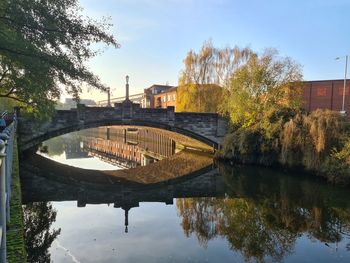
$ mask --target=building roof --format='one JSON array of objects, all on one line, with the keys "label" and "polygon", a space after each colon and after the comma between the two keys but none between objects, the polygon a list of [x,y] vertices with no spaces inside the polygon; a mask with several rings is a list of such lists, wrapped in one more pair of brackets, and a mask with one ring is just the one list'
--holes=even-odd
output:
[{"label": "building roof", "polygon": [[154,84],[149,87],[144,90],[148,90],[154,87],[168,88],[167,89],[174,87],[175,86],[166,85]]},{"label": "building roof", "polygon": [[[319,80],[302,80],[301,82],[305,83],[306,82],[322,82],[337,81],[344,81],[344,77],[343,79],[333,79]],[[347,82],[350,81],[350,79],[346,79]]]},{"label": "building roof", "polygon": [[160,93],[154,94],[154,96],[158,96],[166,94],[170,92],[172,92],[176,91],[178,87],[171,87],[171,88],[161,91]]},{"label": "building roof", "polygon": [[173,87],[166,90],[165,92],[169,92],[176,91],[178,87],[176,86],[177,87]]}]

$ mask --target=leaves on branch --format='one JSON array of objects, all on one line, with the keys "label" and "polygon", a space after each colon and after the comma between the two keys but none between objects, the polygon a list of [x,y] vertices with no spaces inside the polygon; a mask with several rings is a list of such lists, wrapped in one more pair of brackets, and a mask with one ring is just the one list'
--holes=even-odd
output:
[{"label": "leaves on branch", "polygon": [[78,99],[83,84],[102,90],[107,90],[106,86],[101,83],[99,78],[90,71],[84,63],[89,59],[97,55],[98,51],[92,49],[91,44],[100,42],[118,48],[119,46],[114,37],[107,32],[111,26],[106,18],[99,22],[86,18],[81,15],[82,10],[77,0],[6,0],[0,2],[0,97],[5,97],[24,102],[37,110],[49,108],[53,106],[55,100],[59,98],[63,88],[70,94]]}]

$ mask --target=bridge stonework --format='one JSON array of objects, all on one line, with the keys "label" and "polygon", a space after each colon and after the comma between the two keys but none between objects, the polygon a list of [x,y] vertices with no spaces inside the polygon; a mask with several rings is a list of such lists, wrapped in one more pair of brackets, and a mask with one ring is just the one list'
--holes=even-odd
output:
[{"label": "bridge stonework", "polygon": [[87,107],[82,104],[78,104],[77,109],[65,110],[58,110],[53,118],[49,121],[44,123],[40,123],[27,119],[19,118],[19,141],[20,151],[26,150],[46,140],[66,133],[94,127],[112,125],[129,125],[153,127],[173,131],[188,136],[208,144],[217,149],[220,147],[227,128],[227,120],[214,113],[198,113],[174,112],[174,107],[169,107],[165,109],[141,108],[140,105],[127,100],[121,103],[116,103],[114,107]]}]

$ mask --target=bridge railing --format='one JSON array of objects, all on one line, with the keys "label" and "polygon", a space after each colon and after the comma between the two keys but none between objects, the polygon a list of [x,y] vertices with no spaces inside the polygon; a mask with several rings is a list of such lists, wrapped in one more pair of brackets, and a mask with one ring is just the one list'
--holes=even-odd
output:
[{"label": "bridge railing", "polygon": [[10,207],[11,189],[11,185],[12,167],[13,159],[14,137],[16,132],[17,126],[17,121],[16,114],[14,114],[11,124],[4,128],[0,135],[0,263],[5,263],[7,254],[6,241],[6,226],[9,221],[10,217]]},{"label": "bridge railing", "polygon": [[0,115],[0,133],[6,126],[6,121],[5,119],[8,113],[8,111],[3,111]]},{"label": "bridge railing", "polygon": [[[129,96],[129,100],[133,101],[134,102],[140,103],[144,95],[144,93],[137,93],[139,94],[134,94]],[[112,98],[111,97],[110,102],[113,106],[114,103],[123,102],[125,100],[125,96],[121,97]],[[97,106],[102,107],[108,105],[108,100],[102,100],[97,102]]]}]

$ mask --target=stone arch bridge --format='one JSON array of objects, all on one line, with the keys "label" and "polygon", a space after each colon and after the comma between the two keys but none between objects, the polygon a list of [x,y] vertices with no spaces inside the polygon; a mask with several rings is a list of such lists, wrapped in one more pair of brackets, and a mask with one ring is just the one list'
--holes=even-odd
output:
[{"label": "stone arch bridge", "polygon": [[18,131],[20,152],[26,150],[46,140],[63,134],[88,128],[112,125],[129,125],[153,127],[173,131],[185,135],[198,140],[218,149],[226,132],[227,126],[227,120],[214,113],[196,113],[174,112],[174,107],[169,107],[165,109],[141,108],[139,104],[132,103],[129,99],[121,103],[116,103],[114,107],[87,107],[82,104],[78,104],[77,109],[65,110],[58,110],[53,118],[49,121],[45,123],[40,123],[27,119],[19,118],[19,127]]}]

